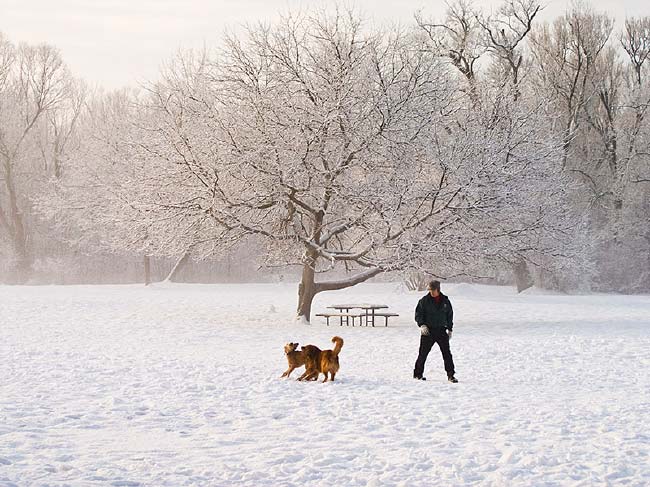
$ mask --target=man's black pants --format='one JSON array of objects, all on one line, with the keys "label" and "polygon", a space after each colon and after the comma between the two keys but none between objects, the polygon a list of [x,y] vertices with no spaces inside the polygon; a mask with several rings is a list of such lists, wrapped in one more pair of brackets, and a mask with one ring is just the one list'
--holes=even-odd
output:
[{"label": "man's black pants", "polygon": [[421,378],[423,375],[425,363],[428,355],[434,344],[438,342],[444,362],[444,366],[448,377],[455,374],[454,364],[449,344],[449,338],[445,328],[440,327],[431,330],[429,336],[421,335],[418,358],[415,364],[414,373],[414,378]]}]

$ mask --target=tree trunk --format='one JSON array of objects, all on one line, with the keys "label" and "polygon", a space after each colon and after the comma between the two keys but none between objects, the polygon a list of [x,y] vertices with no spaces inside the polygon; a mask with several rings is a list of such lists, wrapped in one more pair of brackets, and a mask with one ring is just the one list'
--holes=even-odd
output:
[{"label": "tree trunk", "polygon": [[176,263],[164,281],[175,282],[176,275],[184,268],[188,261],[190,256],[190,252],[188,249],[183,255]]},{"label": "tree trunk", "polygon": [[29,279],[31,271],[31,267],[32,261],[25,247],[24,243],[20,243],[14,242],[14,263],[10,272],[8,280],[10,284],[25,284]]},{"label": "tree trunk", "polygon": [[150,260],[150,258],[148,255],[145,255],[144,258],[144,282],[145,286],[147,286],[151,284]]},{"label": "tree trunk", "polygon": [[311,309],[313,299],[317,292],[315,281],[315,257],[312,252],[307,251],[305,255],[305,262],[303,265],[302,278],[298,290],[298,302],[297,315],[305,321],[310,323]]},{"label": "tree trunk", "polygon": [[337,281],[315,282],[315,274],[314,265],[316,257],[307,253],[303,270],[302,277],[298,292],[298,303],[297,314],[299,318],[309,323],[310,321],[312,303],[315,295],[321,292],[326,291],[338,290],[348,288],[365,281],[383,272],[381,268],[371,268],[347,279]]},{"label": "tree trunk", "polygon": [[5,162],[5,172],[4,176],[8,197],[8,208],[10,223],[9,234],[13,252],[14,261],[13,270],[10,274],[10,282],[17,284],[23,284],[28,280],[31,269],[32,263],[27,247],[27,233],[25,227],[23,216],[18,205],[17,195],[10,164]]},{"label": "tree trunk", "polygon": [[517,288],[517,292],[520,293],[529,288],[534,284],[532,277],[524,260],[520,258],[513,266],[513,272]]}]

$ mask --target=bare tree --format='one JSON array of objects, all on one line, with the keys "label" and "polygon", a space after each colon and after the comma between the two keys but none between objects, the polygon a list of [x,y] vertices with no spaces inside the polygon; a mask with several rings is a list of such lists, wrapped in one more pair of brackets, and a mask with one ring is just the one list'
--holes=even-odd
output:
[{"label": "bare tree", "polygon": [[[590,173],[595,178],[603,163],[608,173],[605,184],[606,192],[612,195],[620,194],[620,190],[613,189],[622,185],[618,154],[618,119],[622,104],[623,72],[623,67],[622,63],[613,47],[607,45],[595,66],[594,78],[590,81],[594,95],[584,106],[585,117],[590,126],[598,135],[602,145],[602,156],[595,161],[590,161],[593,171],[588,168],[582,168],[586,173]],[[620,209],[621,201],[615,196],[615,206]]]},{"label": "bare tree", "polygon": [[71,155],[79,146],[80,142],[77,136],[78,134],[79,122],[88,96],[87,88],[83,82],[71,79],[68,95],[60,104],[47,112],[45,116],[39,121],[37,142],[42,164],[41,170],[42,174],[57,179],[61,177],[65,166]]},{"label": "bare tree", "polygon": [[16,47],[0,36],[0,182],[0,225],[2,242],[9,245],[7,254],[13,269],[11,281],[24,282],[28,277],[33,259],[30,249],[31,234],[30,229],[31,207],[30,198],[42,173],[38,173],[38,130],[40,122],[64,104],[70,94],[71,79],[58,51],[47,45],[34,46],[22,45]]},{"label": "bare tree", "polygon": [[642,86],[642,77],[644,66],[650,55],[650,17],[643,17],[641,18],[629,18],[625,20],[624,29],[620,37],[620,43],[627,54],[633,69],[635,82],[637,86]]},{"label": "bare tree", "polygon": [[550,27],[532,31],[533,49],[537,66],[537,89],[548,96],[562,121],[557,131],[563,131],[564,147],[564,169],[582,183],[582,191],[577,193],[572,206],[579,208],[583,194],[587,203],[588,232],[593,243],[591,255],[603,283],[621,289],[627,289],[632,280],[642,287],[648,279],[648,273],[643,273],[634,256],[647,254],[650,242],[647,232],[640,232],[647,224],[647,190],[635,187],[643,182],[635,183],[648,161],[646,112],[650,98],[646,79],[648,51],[648,19],[628,19],[620,36],[620,42],[627,57],[627,62],[622,60],[620,51],[610,44],[613,19],[595,12],[583,4],[574,4],[569,12]]},{"label": "bare tree", "polygon": [[[642,136],[643,130],[647,125],[647,113],[650,106],[650,92],[647,73],[650,69],[650,17],[626,19],[624,30],[621,34],[620,41],[627,55],[632,73],[632,81],[627,85],[629,94],[625,104],[625,111],[633,115],[628,119],[627,136],[627,142],[624,146],[623,157],[627,160],[631,160],[649,153],[647,137]],[[650,181],[650,171],[643,172],[642,165],[637,165],[634,174],[630,176],[632,181],[641,183]]]},{"label": "bare tree", "polygon": [[595,93],[595,87],[590,82],[593,78],[598,60],[609,39],[613,25],[612,19],[604,14],[597,13],[582,4],[575,3],[565,15],[555,20],[551,26],[545,24],[531,33],[532,47],[537,66],[537,74],[541,87],[550,99],[557,100],[564,119],[563,126],[565,155],[564,162],[566,166],[571,143],[579,127],[585,105]]},{"label": "bare tree", "polygon": [[[529,132],[524,132],[496,107],[488,113],[464,109],[464,102],[456,96],[456,84],[430,50],[424,49],[408,32],[364,33],[355,17],[344,14],[337,17],[288,18],[278,29],[252,28],[247,38],[232,38],[215,71],[208,73],[209,89],[202,89],[181,112],[194,115],[182,124],[185,130],[198,120],[208,125],[213,135],[209,149],[195,136],[176,137],[182,145],[182,164],[210,192],[203,199],[211,203],[206,210],[228,234],[261,236],[269,246],[264,252],[274,263],[302,266],[298,315],[309,319],[312,299],[319,292],[352,286],[382,272],[407,268],[423,268],[436,275],[467,272],[466,264],[481,251],[469,244],[482,236],[501,257],[534,228],[541,229],[541,223],[517,220],[517,229],[506,230],[514,200],[499,196],[496,191],[524,175],[538,157],[553,158],[553,144],[532,147]],[[341,265],[352,273],[343,279],[323,280],[316,277]],[[211,154],[216,176],[210,176],[199,156]],[[180,105],[172,109],[169,113],[181,113]],[[526,111],[512,112],[527,118]]]},{"label": "bare tree", "polygon": [[520,78],[520,72],[524,58],[523,47],[523,41],[530,32],[535,18],[541,9],[541,4],[534,0],[508,0],[498,8],[496,15],[484,17],[477,16],[477,20],[485,33],[484,40],[487,51],[492,55],[496,62],[497,76],[505,82],[511,82],[515,88],[514,92],[515,98],[519,96],[518,86]]},{"label": "bare tree", "polygon": [[427,48],[436,54],[448,58],[455,68],[460,72],[467,82],[467,92],[474,103],[478,102],[478,96],[476,82],[476,70],[478,60],[485,52],[478,12],[470,0],[455,0],[450,3],[446,3],[448,8],[445,21],[430,20],[424,17],[422,12],[418,11],[415,16],[418,25],[428,40]]},{"label": "bare tree", "polygon": [[[535,18],[541,9],[541,5],[533,0],[508,0],[498,8],[496,14],[488,16],[477,15],[477,21],[483,32],[482,40],[487,51],[491,56],[492,62],[488,69],[494,82],[504,88],[511,83],[511,89],[507,91],[512,93],[515,103],[519,98],[521,93],[519,85],[522,66],[524,58],[524,40],[531,30]],[[519,292],[523,291],[534,284],[533,277],[529,270],[524,255],[520,255],[518,259],[511,264],[516,285]]]},{"label": "bare tree", "polygon": [[[623,274],[620,279],[627,290],[650,290],[650,228],[648,216],[650,211],[650,121],[647,116],[650,105],[650,59],[650,17],[626,19],[625,25],[620,37],[620,41],[627,55],[629,63],[627,89],[620,118],[619,131],[620,137],[617,180],[620,188],[620,199],[625,205],[618,211],[617,220],[625,223],[618,227],[624,229],[619,239],[625,242],[629,256],[635,256],[630,265],[620,265]],[[640,257],[636,263],[636,256]]]}]

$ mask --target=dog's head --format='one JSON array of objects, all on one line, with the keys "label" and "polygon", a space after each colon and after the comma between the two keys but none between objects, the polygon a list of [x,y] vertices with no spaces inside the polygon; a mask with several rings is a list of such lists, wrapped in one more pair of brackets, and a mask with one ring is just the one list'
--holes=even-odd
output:
[{"label": "dog's head", "polygon": [[286,343],[284,347],[284,351],[287,355],[292,352],[294,352],[297,348],[299,344],[297,343]]}]

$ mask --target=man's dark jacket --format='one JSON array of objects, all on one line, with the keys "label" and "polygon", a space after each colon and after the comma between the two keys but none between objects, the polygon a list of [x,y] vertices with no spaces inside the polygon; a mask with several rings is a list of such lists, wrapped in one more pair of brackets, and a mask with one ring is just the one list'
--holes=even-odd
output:
[{"label": "man's dark jacket", "polygon": [[435,299],[429,293],[420,299],[416,307],[415,314],[415,320],[419,326],[426,324],[430,330],[440,329],[440,328],[452,330],[453,326],[453,309],[450,301],[447,296],[440,293],[440,302],[436,304]]}]

